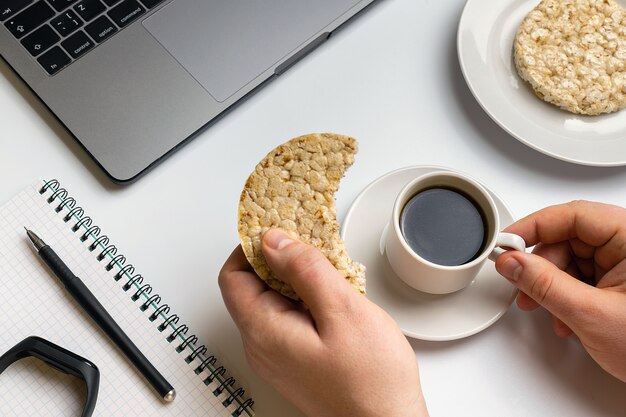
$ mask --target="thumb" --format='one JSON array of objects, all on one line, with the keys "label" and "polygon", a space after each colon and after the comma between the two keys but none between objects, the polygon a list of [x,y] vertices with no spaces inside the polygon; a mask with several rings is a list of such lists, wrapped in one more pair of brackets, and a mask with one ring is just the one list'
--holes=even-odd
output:
[{"label": "thumb", "polygon": [[547,260],[535,254],[513,251],[509,251],[498,257],[496,261],[496,267],[497,271],[530,297],[557,317],[570,327],[571,327],[585,318],[580,315],[584,315],[586,310],[585,305],[593,299],[594,288],[582,282],[563,271]]},{"label": "thumb", "polygon": [[354,296],[354,291],[344,277],[328,260],[318,249],[292,238],[280,229],[271,229],[264,234],[262,241],[262,250],[268,264],[275,275],[281,280],[291,285],[296,293],[309,308],[315,318],[325,311],[335,312],[345,310],[352,296]]}]

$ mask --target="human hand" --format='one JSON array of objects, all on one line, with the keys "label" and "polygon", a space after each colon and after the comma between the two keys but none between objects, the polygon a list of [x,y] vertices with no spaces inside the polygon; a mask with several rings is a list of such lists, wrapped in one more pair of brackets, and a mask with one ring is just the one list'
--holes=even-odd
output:
[{"label": "human hand", "polygon": [[536,245],[532,255],[510,250],[496,260],[496,269],[521,290],[517,298],[517,304],[521,309],[531,311],[542,305],[552,314],[555,334],[565,337],[575,332],[588,353],[602,368],[626,383],[626,208],[585,201],[576,201],[570,203],[549,207],[532,214],[508,227],[505,231],[517,234],[524,238],[528,246]]},{"label": "human hand", "polygon": [[291,285],[305,304],[290,300],[270,289],[257,277],[247,261],[240,246],[236,248],[224,265],[219,275],[219,283],[226,306],[240,331],[248,362],[255,371],[309,417],[405,417],[428,416],[422,395],[417,362],[413,350],[394,321],[381,309],[355,290],[318,250],[301,242],[293,240],[281,230],[270,230],[263,236],[262,249],[269,265],[275,275]]}]

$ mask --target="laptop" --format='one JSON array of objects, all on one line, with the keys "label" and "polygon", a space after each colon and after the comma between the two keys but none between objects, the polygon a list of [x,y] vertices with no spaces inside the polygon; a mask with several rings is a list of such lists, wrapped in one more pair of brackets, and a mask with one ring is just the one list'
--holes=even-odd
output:
[{"label": "laptop", "polygon": [[0,54],[4,59],[70,132],[113,181],[120,183],[132,182],[269,80],[275,78],[324,41],[338,28],[375,0],[1,0],[0,5]]}]

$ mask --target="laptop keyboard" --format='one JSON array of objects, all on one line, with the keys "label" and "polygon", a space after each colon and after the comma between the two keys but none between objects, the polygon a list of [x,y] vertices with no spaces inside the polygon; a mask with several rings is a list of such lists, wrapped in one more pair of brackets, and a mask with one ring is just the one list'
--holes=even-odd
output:
[{"label": "laptop keyboard", "polygon": [[49,75],[53,75],[131,23],[150,9],[165,1],[163,0],[1,0],[0,19],[8,30],[37,61]]}]

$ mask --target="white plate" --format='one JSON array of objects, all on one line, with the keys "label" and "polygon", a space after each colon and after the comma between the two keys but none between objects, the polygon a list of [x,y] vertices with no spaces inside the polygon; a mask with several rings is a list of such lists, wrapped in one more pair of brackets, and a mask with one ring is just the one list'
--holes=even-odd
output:
[{"label": "white plate", "polygon": [[[441,295],[433,295],[420,292],[408,286],[397,277],[388,264],[381,241],[383,231],[390,218],[395,197],[406,183],[417,176],[436,170],[449,170],[446,168],[427,166],[417,166],[404,168],[388,173],[374,181],[363,190],[352,204],[343,223],[342,236],[351,257],[367,266],[367,297],[386,311],[394,318],[406,336],[418,339],[440,341],[458,339],[472,335],[488,327],[499,319],[507,310],[517,294],[517,290],[497,273],[492,262],[488,260],[472,284],[456,293]],[[498,196],[490,192],[500,213],[500,220],[503,227],[513,222],[511,213]]]},{"label": "white plate", "polygon": [[[467,84],[478,102],[494,121],[510,134],[530,147],[553,157],[578,164],[600,166],[626,165],[626,110],[610,114],[595,116],[580,116],[562,110],[536,97],[530,86],[518,76],[513,60],[513,41],[519,25],[528,12],[538,4],[540,0],[468,0],[461,17],[457,37],[459,62]],[[626,5],[626,0],[619,0],[620,5]]]}]

